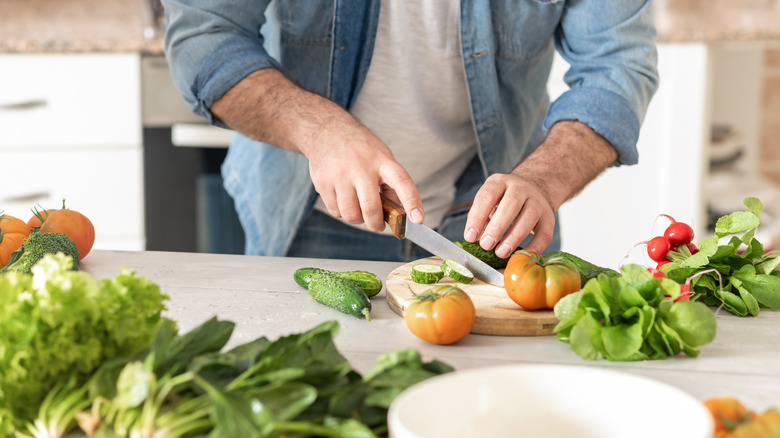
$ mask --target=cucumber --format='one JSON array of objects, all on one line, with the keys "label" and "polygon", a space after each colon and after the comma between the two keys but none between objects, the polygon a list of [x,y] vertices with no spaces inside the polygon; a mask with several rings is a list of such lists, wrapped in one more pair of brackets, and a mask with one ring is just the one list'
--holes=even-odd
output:
[{"label": "cucumber", "polygon": [[444,276],[444,271],[440,265],[430,264],[419,264],[412,267],[411,278],[414,282],[424,284],[431,284],[440,281]]},{"label": "cucumber", "polygon": [[451,278],[456,281],[464,284],[468,284],[472,281],[474,277],[472,272],[466,267],[459,263],[449,259],[445,259],[442,263],[441,267],[445,275]]},{"label": "cucumber", "polygon": [[463,240],[454,241],[455,244],[495,269],[501,269],[505,268],[508,262],[509,258],[501,258],[496,255],[494,250],[486,250],[482,248],[478,242],[470,242]]},{"label": "cucumber", "polygon": [[309,289],[309,284],[314,273],[323,272],[329,273],[338,277],[351,281],[361,288],[366,295],[370,298],[378,294],[381,290],[383,285],[381,279],[373,273],[366,271],[352,271],[338,272],[312,267],[306,267],[295,270],[294,277],[297,284],[306,289]]},{"label": "cucumber", "polygon": [[569,253],[561,251],[554,251],[547,255],[547,259],[559,258],[563,261],[573,266],[580,273],[581,281],[581,287],[585,285],[590,279],[598,277],[601,274],[606,274],[612,276],[619,276],[620,274],[615,270],[598,266],[581,258]]},{"label": "cucumber", "polygon": [[371,302],[363,290],[351,281],[326,272],[315,272],[311,277],[308,288],[309,294],[315,301],[335,309],[343,313],[366,319],[370,321]]}]

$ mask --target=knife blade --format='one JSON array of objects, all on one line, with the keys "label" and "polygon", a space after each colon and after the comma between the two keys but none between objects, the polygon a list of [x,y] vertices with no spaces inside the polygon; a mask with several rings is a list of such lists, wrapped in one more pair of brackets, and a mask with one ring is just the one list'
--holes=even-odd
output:
[{"label": "knife blade", "polygon": [[385,221],[395,236],[400,239],[407,239],[431,253],[443,259],[451,259],[465,266],[480,280],[499,287],[504,287],[504,275],[498,271],[424,224],[417,224],[411,221],[402,207],[386,197],[381,195]]}]

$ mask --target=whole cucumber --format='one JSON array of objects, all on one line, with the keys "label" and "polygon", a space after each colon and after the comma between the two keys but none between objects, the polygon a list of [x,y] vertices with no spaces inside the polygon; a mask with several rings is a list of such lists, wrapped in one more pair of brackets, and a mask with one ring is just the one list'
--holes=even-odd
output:
[{"label": "whole cucumber", "polygon": [[340,311],[358,317],[364,317],[370,321],[371,302],[361,288],[351,281],[326,272],[314,272],[311,276],[308,289],[311,297],[316,301]]},{"label": "whole cucumber", "polygon": [[347,280],[351,281],[361,288],[366,295],[370,298],[378,294],[381,290],[383,285],[381,279],[371,272],[358,270],[341,272],[331,271],[319,268],[311,267],[306,267],[295,270],[294,277],[297,284],[309,290],[309,284],[314,273],[320,273],[325,272]]},{"label": "whole cucumber", "polygon": [[455,244],[495,269],[502,269],[506,267],[509,258],[501,258],[496,255],[494,250],[486,250],[482,248],[478,242],[469,242],[465,240],[454,241]]}]

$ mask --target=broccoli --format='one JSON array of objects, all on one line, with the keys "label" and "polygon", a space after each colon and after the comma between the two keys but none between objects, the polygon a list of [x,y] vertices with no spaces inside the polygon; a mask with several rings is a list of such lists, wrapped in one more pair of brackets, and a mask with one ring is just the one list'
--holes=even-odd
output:
[{"label": "broccoli", "polygon": [[30,274],[33,266],[47,254],[55,254],[60,252],[72,258],[73,265],[72,270],[77,270],[79,263],[79,253],[76,245],[65,233],[41,233],[37,231],[32,231],[28,237],[24,239],[22,247],[11,255],[10,259],[7,265],[0,269],[0,274],[9,271],[13,271]]}]

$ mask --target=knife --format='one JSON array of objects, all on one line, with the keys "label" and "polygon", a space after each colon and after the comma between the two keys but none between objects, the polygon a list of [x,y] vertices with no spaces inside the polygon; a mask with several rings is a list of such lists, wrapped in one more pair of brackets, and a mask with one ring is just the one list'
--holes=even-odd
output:
[{"label": "knife", "polygon": [[423,224],[416,224],[409,219],[403,207],[384,196],[380,194],[385,221],[398,239],[407,239],[438,257],[453,260],[467,267],[476,277],[485,282],[500,287],[504,288],[504,278],[503,274],[455,244],[434,230]]}]

